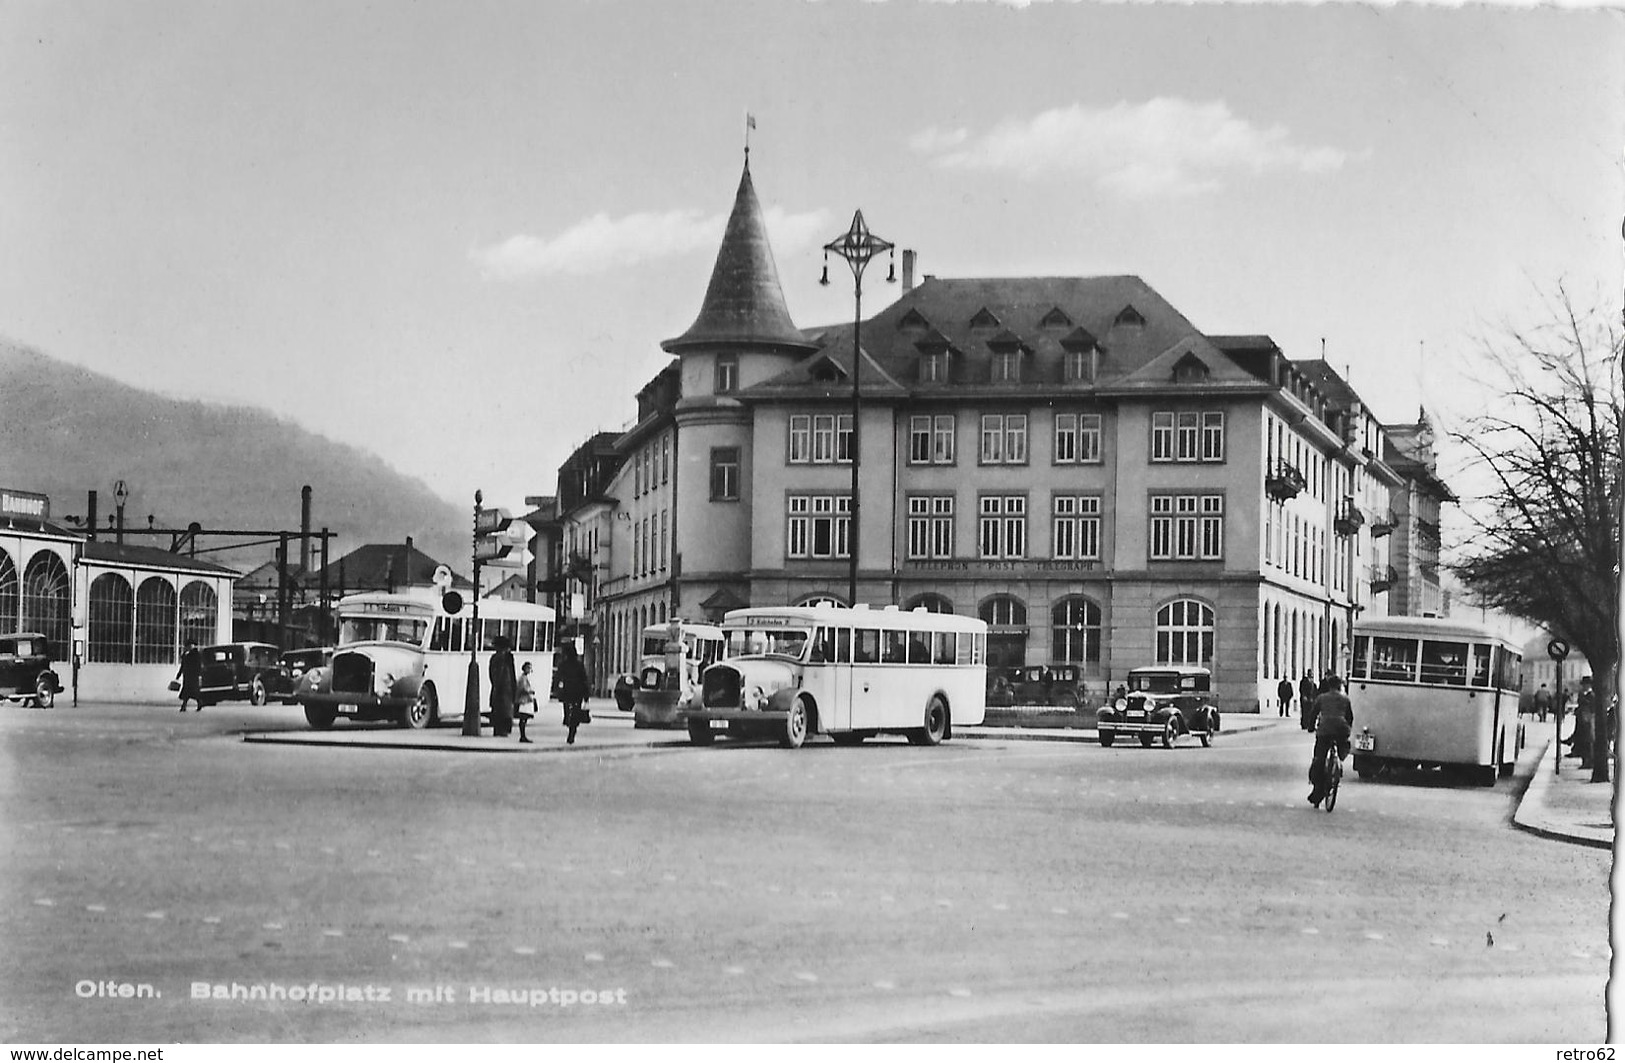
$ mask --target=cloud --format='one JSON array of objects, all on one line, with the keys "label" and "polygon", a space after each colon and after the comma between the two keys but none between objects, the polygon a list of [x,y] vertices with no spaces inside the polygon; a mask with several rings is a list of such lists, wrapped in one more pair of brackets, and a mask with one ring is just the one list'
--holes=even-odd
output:
[{"label": "cloud", "polygon": [[1259,174],[1270,171],[1326,172],[1339,169],[1350,156],[1338,148],[1298,145],[1284,126],[1259,127],[1233,114],[1223,101],[1196,102],[1159,96],[1139,104],[1120,102],[1108,108],[1076,105],[1048,110],[1026,119],[1009,119],[979,137],[929,128],[910,138],[909,146],[943,168],[1006,173],[1030,180],[1054,177],[1083,178],[1108,191],[1131,198],[1196,194],[1216,188],[1225,177],[1238,173]]},{"label": "cloud", "polygon": [[[694,209],[662,212],[639,212],[613,218],[603,212],[584,218],[551,238],[518,233],[501,242],[471,251],[469,256],[487,278],[510,281],[541,275],[591,275],[700,251],[716,252],[727,221],[727,213],[706,215]],[[805,246],[832,224],[826,210],[792,214],[776,207],[764,210],[764,220],[776,255]]]}]

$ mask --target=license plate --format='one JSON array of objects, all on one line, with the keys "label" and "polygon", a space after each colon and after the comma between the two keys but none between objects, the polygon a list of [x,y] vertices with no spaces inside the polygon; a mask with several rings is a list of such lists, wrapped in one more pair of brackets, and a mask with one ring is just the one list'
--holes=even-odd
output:
[{"label": "license plate", "polygon": [[1374,750],[1375,746],[1375,736],[1363,733],[1354,735],[1352,741],[1352,748],[1357,751],[1366,752],[1370,752]]},{"label": "license plate", "polygon": [[341,714],[355,714],[359,713],[359,706],[352,704],[340,704],[337,708],[337,712]]},{"label": "license plate", "polygon": [[728,724],[727,720],[713,719],[709,721],[710,729],[714,731],[723,731],[727,730]]},{"label": "license plate", "polygon": [[1146,718],[1146,713],[1142,711],[1131,711],[1126,714],[1126,718],[1131,719],[1142,720]]}]

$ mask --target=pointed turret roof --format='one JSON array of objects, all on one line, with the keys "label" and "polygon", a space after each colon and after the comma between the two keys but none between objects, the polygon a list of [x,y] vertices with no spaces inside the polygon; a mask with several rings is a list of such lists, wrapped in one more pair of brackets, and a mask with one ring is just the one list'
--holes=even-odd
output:
[{"label": "pointed turret roof", "polygon": [[787,310],[760,207],[752,184],[748,157],[699,316],[684,334],[661,344],[666,351],[676,353],[689,347],[743,345],[807,351],[817,348],[794,325]]}]

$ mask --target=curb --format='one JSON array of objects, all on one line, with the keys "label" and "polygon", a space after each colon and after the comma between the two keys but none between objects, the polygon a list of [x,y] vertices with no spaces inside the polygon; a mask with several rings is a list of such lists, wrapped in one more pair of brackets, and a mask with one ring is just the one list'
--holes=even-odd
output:
[{"label": "curb", "polygon": [[1547,791],[1554,783],[1554,771],[1557,745],[1555,741],[1548,740],[1541,756],[1539,764],[1512,817],[1513,825],[1523,831],[1548,839],[1595,848],[1613,849],[1613,838],[1574,833],[1545,817]]}]

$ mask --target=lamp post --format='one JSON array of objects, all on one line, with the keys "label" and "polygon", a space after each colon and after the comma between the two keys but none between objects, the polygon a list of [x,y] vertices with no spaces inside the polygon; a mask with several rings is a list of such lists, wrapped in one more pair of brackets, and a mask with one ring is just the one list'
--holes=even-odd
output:
[{"label": "lamp post", "polygon": [[115,541],[117,545],[122,546],[124,537],[124,508],[128,493],[125,481],[121,479],[116,482],[114,491],[116,506],[116,534]]},{"label": "lamp post", "polygon": [[[849,522],[849,586],[848,605],[857,605],[858,554],[860,509],[859,500],[859,440],[860,400],[859,367],[861,335],[861,302],[863,273],[870,260],[882,251],[891,253],[895,245],[872,234],[858,209],[848,231],[824,246],[825,260],[820,285],[829,285],[828,256],[831,251],[846,261],[854,277],[854,313],[852,371],[852,421],[850,447],[852,471]],[[895,283],[895,264],[892,260],[887,277],[887,283]],[[837,420],[836,435],[837,450],[839,433]]]}]

